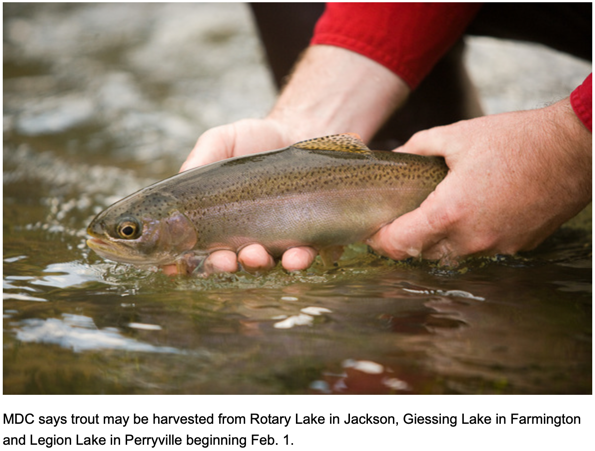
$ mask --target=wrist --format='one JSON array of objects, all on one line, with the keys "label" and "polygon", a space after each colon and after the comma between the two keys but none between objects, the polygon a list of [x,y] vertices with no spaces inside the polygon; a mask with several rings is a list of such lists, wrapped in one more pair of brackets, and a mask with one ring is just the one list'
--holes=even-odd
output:
[{"label": "wrist", "polygon": [[301,139],[309,137],[348,132],[358,133],[365,141],[369,140],[394,110],[404,102],[410,91],[406,83],[395,74],[383,66],[361,55],[338,47],[326,46],[313,46],[307,50],[267,118],[279,124],[295,138]]},{"label": "wrist", "polygon": [[569,97],[549,106],[549,122],[552,128],[552,132],[556,134],[558,138],[560,148],[565,149],[567,157],[573,159],[577,167],[583,169],[586,167],[591,168],[592,156],[592,133],[588,130],[575,113],[571,105]]},{"label": "wrist", "polygon": [[550,130],[545,138],[550,140],[551,155],[544,155],[543,157],[553,173],[560,174],[557,178],[558,184],[557,188],[568,194],[566,209],[574,205],[574,213],[570,217],[577,213],[592,200],[592,134],[576,115],[568,97],[546,108],[546,115],[545,126]]}]

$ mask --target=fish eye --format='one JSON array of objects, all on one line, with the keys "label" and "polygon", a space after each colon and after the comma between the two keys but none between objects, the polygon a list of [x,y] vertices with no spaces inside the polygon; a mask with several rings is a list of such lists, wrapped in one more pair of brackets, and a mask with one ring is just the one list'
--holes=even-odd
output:
[{"label": "fish eye", "polygon": [[140,233],[140,228],[138,222],[130,219],[124,219],[117,227],[117,232],[119,237],[123,239],[133,239],[138,237]]}]

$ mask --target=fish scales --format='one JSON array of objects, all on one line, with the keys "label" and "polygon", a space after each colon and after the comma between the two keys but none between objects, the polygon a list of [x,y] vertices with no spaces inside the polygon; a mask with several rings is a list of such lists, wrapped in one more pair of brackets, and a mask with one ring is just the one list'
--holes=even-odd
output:
[{"label": "fish scales", "polygon": [[[200,229],[199,240],[204,248],[217,243],[219,248],[227,248],[221,236],[230,236],[230,247],[242,246],[240,239],[242,233],[250,237],[250,241],[264,242],[269,251],[276,256],[288,245],[286,241],[275,244],[266,242],[269,234],[283,234],[283,229],[294,231],[295,236],[301,235],[303,242],[290,240],[292,245],[308,244],[317,247],[323,246],[329,239],[329,216],[343,215],[344,226],[335,226],[332,232],[339,242],[359,238],[362,232],[353,233],[356,225],[361,230],[357,215],[367,216],[372,213],[368,197],[362,199],[361,206],[352,195],[365,192],[378,197],[396,190],[420,190],[425,198],[428,188],[433,189],[431,173],[420,165],[408,164],[404,175],[404,169],[390,160],[383,160],[384,152],[378,152],[371,157],[356,154],[338,164],[334,151],[305,151],[301,149],[290,148],[270,156],[266,168],[246,157],[242,166],[222,164],[217,171],[195,175],[196,182],[186,189],[179,184],[170,192],[185,205],[184,214]],[[335,203],[317,200],[334,192]],[[393,213],[382,214],[384,224],[394,218]],[[416,187],[411,186],[411,180],[429,181]],[[194,194],[199,187],[201,193],[211,193],[197,198]],[[387,202],[379,197],[380,206],[384,209]],[[209,217],[218,217],[218,221],[208,221]],[[337,209],[337,201],[346,208]],[[310,210],[312,205],[316,205],[314,215]],[[410,209],[405,202],[400,202],[402,206]],[[413,200],[417,197],[410,193],[409,198]],[[227,181],[220,182],[223,175]],[[265,211],[269,216],[263,219]]]},{"label": "fish scales", "polygon": [[[318,250],[364,239],[397,217],[417,207],[445,176],[448,170],[442,159],[387,152],[371,151],[359,140],[348,134],[306,141],[287,148],[223,161],[182,173],[151,186],[115,204],[96,218],[88,228],[89,234],[97,240],[90,240],[89,245],[108,258],[116,259],[126,253],[129,262],[156,264],[172,263],[184,253],[207,254],[219,249],[238,250],[251,243],[261,243],[276,258],[290,247],[308,245]],[[118,222],[127,221],[131,228],[138,227],[137,233],[129,239],[116,236],[120,226]],[[161,238],[162,243],[143,244],[143,235]],[[144,255],[135,249],[135,240],[144,250]],[[153,258],[147,253],[149,249],[155,254]],[[167,231],[163,224],[169,221]]]}]

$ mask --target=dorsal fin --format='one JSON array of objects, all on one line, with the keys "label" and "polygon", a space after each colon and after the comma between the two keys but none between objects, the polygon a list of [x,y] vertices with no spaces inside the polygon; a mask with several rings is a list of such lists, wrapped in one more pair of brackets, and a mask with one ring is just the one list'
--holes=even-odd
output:
[{"label": "dorsal fin", "polygon": [[340,134],[311,139],[299,142],[291,147],[307,150],[320,150],[339,151],[357,153],[369,153],[371,152],[358,135],[354,133],[348,133],[344,134]]}]

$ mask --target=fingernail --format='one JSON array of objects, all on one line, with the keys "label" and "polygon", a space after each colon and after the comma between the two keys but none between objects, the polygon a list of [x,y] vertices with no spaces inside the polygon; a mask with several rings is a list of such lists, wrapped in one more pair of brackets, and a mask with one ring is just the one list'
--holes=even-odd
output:
[{"label": "fingernail", "polygon": [[407,254],[415,258],[421,255],[421,250],[416,248],[408,248],[407,250]]}]

